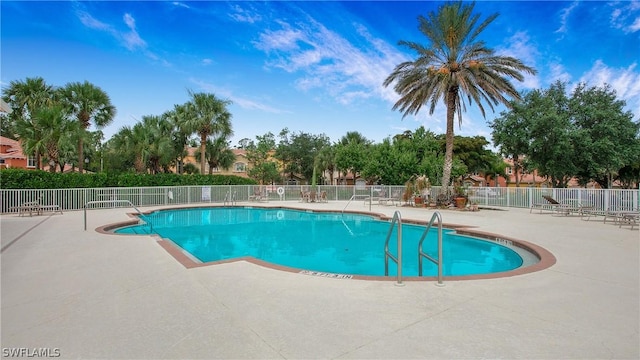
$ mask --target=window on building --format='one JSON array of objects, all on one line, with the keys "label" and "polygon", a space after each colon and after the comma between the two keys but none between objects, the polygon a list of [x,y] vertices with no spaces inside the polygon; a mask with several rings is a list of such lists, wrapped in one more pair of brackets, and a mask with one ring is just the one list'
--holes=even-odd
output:
[{"label": "window on building", "polygon": [[238,162],[234,164],[234,172],[245,172],[246,170],[246,164],[239,162]]},{"label": "window on building", "polygon": [[512,167],[507,167],[505,170],[505,171],[507,175],[511,175],[513,174],[513,170]]},{"label": "window on building", "polygon": [[36,166],[36,158],[33,156],[29,156],[27,160],[27,167],[30,168],[35,168]]},{"label": "window on building", "polygon": [[0,164],[5,164],[5,159],[4,158],[0,158]]}]

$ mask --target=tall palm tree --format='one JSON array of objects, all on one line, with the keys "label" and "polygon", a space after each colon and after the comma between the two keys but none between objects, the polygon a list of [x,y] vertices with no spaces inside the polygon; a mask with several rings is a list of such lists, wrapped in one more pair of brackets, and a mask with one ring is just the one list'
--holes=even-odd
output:
[{"label": "tall palm tree", "polygon": [[[116,113],[116,109],[111,103],[109,96],[100,88],[86,81],[82,83],[78,82],[68,83],[61,90],[62,97],[69,108],[72,115],[75,116],[79,125],[79,132],[85,132],[92,123],[99,129],[111,123]],[[78,163],[79,171],[83,172],[84,159],[83,148],[83,136],[78,136]]]},{"label": "tall palm tree", "polygon": [[480,14],[473,14],[474,3],[466,4],[457,2],[441,5],[437,12],[430,12],[427,17],[419,16],[419,29],[429,42],[428,46],[408,41],[400,41],[399,44],[417,52],[417,59],[398,64],[384,82],[384,86],[394,85],[394,90],[400,95],[400,99],[394,104],[393,109],[402,111],[404,116],[417,114],[423,105],[429,104],[429,114],[433,114],[436,106],[441,99],[445,103],[447,122],[445,155],[442,179],[443,188],[447,190],[450,180],[453,160],[454,116],[457,111],[460,126],[462,121],[461,111],[466,111],[465,96],[469,105],[475,102],[485,117],[484,101],[492,111],[495,105],[503,104],[509,106],[509,101],[503,94],[515,99],[521,99],[519,94],[509,80],[511,77],[521,82],[524,78],[521,72],[536,74],[536,70],[523,64],[520,60],[513,57],[496,55],[494,50],[487,47],[483,41],[477,39],[480,34],[499,14],[494,14],[480,22]]},{"label": "tall palm tree", "polygon": [[[226,108],[231,102],[230,101],[218,99],[215,95],[204,93],[196,93],[189,91],[191,99],[186,105],[186,127],[199,135],[200,139],[200,154],[206,154],[206,147],[207,139],[211,136],[227,137],[232,136],[231,115]],[[205,174],[206,155],[200,158],[201,174]]]},{"label": "tall palm tree", "polygon": [[51,106],[56,102],[56,93],[54,87],[47,84],[43,78],[39,77],[27,78],[23,81],[11,81],[8,87],[3,90],[3,100],[9,104],[13,110],[9,115],[10,121],[14,123],[16,127],[16,132],[21,141],[22,146],[25,154],[33,154],[36,159],[36,168],[41,169],[41,155],[46,151],[42,138],[42,127],[34,116],[39,111],[43,108]]}]

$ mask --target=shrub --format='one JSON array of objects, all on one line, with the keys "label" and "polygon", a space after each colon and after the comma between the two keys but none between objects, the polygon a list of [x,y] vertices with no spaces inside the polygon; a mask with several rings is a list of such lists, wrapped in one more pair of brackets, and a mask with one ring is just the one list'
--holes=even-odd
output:
[{"label": "shrub", "polygon": [[202,185],[253,185],[257,183],[253,180],[232,175],[210,175],[190,174],[186,175],[170,174],[154,174],[114,173],[98,173],[92,174],[70,173],[52,173],[39,170],[11,169],[2,169],[0,173],[0,188],[5,189],[52,189],[75,188],[132,187],[171,186]]}]

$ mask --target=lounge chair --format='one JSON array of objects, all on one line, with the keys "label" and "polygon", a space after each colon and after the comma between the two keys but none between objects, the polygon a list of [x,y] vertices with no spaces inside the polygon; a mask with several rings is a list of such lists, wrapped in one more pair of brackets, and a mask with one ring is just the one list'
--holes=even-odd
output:
[{"label": "lounge chair", "polygon": [[379,204],[384,205],[397,205],[401,203],[401,191],[399,190],[395,190],[397,191],[394,191],[392,196],[388,197],[381,197],[379,200]]},{"label": "lounge chair", "polygon": [[300,194],[300,202],[309,202],[310,198],[310,192],[306,191],[305,191],[301,189]]},{"label": "lounge chair", "polygon": [[267,196],[265,195],[259,187],[255,187],[257,188],[254,188],[254,194],[249,196],[249,201],[255,201],[259,202],[263,200],[267,200]]},{"label": "lounge chair", "polygon": [[19,216],[24,216],[27,212],[31,218],[35,212],[35,215],[41,215],[45,212],[49,211],[54,213],[58,212],[63,215],[63,212],[59,205],[53,204],[49,205],[45,205],[41,204],[40,200],[35,201],[25,202],[19,206],[10,208],[13,210],[17,210]]},{"label": "lounge chair", "polygon": [[640,222],[640,212],[636,211],[632,211],[630,212],[625,212],[620,214],[618,220],[620,228],[624,225],[629,225],[631,226],[631,230],[633,230],[636,225]]},{"label": "lounge chair", "polygon": [[539,209],[541,214],[543,210],[549,210],[558,214],[569,215],[573,212],[580,212],[580,206],[567,203],[562,203],[556,200],[553,197],[546,195],[541,196],[547,201],[544,203],[533,203],[530,209],[530,213],[535,209]]}]

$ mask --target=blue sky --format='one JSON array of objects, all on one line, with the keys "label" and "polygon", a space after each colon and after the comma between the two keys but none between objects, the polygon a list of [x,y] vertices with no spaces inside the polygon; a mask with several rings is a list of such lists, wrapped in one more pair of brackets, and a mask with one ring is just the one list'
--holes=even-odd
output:
[{"label": "blue sky", "polygon": [[[416,116],[406,116],[390,109],[399,96],[381,84],[397,64],[413,58],[414,54],[397,45],[400,39],[426,43],[417,26],[417,17],[436,9],[443,2],[425,1],[311,1],[297,2],[205,1],[185,2],[157,1],[39,2],[2,0],[1,5],[0,84],[4,89],[11,81],[40,76],[52,85],[62,86],[69,82],[88,80],[108,93],[117,109],[115,121],[103,130],[107,139],[124,126],[133,124],[145,115],[159,115],[188,100],[187,91],[208,92],[232,101],[233,145],[243,138],[253,138],[270,131],[276,135],[285,127],[294,132],[325,133],[334,143],[349,131],[357,131],[375,142],[421,125],[439,134],[445,130],[445,109],[443,104],[431,116],[425,108]],[[475,9],[483,18],[496,12],[501,14],[480,37],[499,53],[518,57],[539,72],[514,85],[521,91],[547,87],[558,79],[574,84],[581,82],[596,85],[610,84],[638,120],[640,106],[640,0],[628,1],[557,2],[483,1],[476,3]],[[456,135],[491,137],[487,122],[498,116],[502,106],[485,118],[473,107],[468,107],[461,127],[455,126]]]}]

